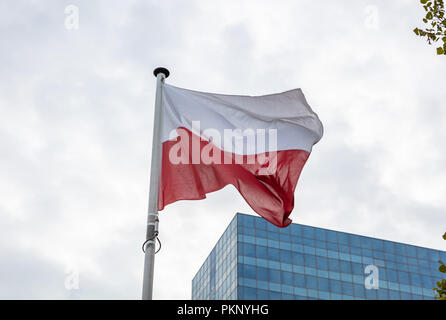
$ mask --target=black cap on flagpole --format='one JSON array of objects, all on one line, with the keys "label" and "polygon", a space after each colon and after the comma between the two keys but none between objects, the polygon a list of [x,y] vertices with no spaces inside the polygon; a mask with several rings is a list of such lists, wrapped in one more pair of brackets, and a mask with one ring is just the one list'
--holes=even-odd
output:
[{"label": "black cap on flagpole", "polygon": [[156,78],[159,73],[160,73],[164,74],[165,78],[168,78],[170,74],[169,70],[166,68],[162,67],[158,67],[154,69],[153,73]]}]

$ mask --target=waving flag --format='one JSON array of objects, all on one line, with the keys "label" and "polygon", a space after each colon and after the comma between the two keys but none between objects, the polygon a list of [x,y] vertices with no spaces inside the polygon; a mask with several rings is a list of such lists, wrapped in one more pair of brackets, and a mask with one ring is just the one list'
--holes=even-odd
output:
[{"label": "waving flag", "polygon": [[312,150],[313,145],[319,141],[323,134],[323,127],[317,115],[312,111],[300,89],[264,96],[242,96],[207,93],[188,90],[163,84],[162,99],[161,134],[161,167],[158,198],[158,209],[162,210],[166,205],[181,200],[194,200],[206,198],[206,194],[220,189],[227,185],[232,184],[255,212],[276,226],[285,227],[291,223],[289,216],[294,206],[294,192],[301,172]]}]

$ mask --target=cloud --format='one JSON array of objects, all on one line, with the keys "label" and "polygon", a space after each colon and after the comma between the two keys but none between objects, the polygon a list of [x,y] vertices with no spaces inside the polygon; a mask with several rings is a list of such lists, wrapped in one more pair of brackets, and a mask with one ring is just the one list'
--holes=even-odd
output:
[{"label": "cloud", "polygon": [[[403,1],[373,3],[377,10],[367,11],[368,2],[342,3],[299,1],[284,1],[279,4],[269,1],[133,1],[77,1],[73,4],[79,7],[80,26],[78,30],[65,30],[65,3],[17,1],[1,5],[0,34],[2,38],[0,88],[0,298],[75,299],[120,298],[139,299],[141,290],[143,256],[141,248],[145,233],[155,81],[151,73],[155,66],[166,65],[171,71],[168,83],[196,90],[247,95],[264,94],[302,87],[308,101],[324,123],[325,136],[316,146],[302,174],[296,193],[296,207],[291,217],[295,222],[442,249],[444,245],[440,236],[446,229],[445,208],[445,108],[446,94],[441,89],[445,61],[410,31],[421,23],[422,7]],[[201,201],[182,201],[168,206],[160,215],[160,237],[164,247],[156,258],[155,298],[163,299],[189,299],[192,278],[236,212],[253,212],[231,185]],[[79,290],[66,290],[67,265],[79,269]],[[369,28],[365,22],[371,12],[378,14],[378,28]]]}]

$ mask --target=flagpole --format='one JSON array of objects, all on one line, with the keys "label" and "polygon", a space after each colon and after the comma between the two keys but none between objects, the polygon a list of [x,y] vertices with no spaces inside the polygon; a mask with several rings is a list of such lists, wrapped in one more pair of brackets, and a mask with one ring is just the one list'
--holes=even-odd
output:
[{"label": "flagpole", "polygon": [[157,79],[154,118],[152,145],[152,153],[149,191],[148,214],[147,224],[146,241],[144,245],[145,249],[144,272],[143,279],[142,300],[152,300],[155,252],[156,241],[158,234],[158,194],[159,180],[161,165],[161,141],[160,137],[161,133],[162,110],[162,87],[165,78],[169,77],[169,72],[166,68],[158,67],[152,72]]}]

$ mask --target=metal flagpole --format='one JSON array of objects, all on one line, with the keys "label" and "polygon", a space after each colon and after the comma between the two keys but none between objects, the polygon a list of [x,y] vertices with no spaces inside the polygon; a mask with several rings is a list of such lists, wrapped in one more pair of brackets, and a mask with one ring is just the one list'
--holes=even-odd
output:
[{"label": "metal flagpole", "polygon": [[168,77],[170,73],[166,68],[158,67],[152,72],[157,79],[156,96],[155,102],[154,121],[152,147],[152,153],[150,177],[149,193],[148,214],[146,240],[144,244],[145,252],[144,270],[142,296],[142,300],[151,300],[153,291],[154,259],[155,261],[155,247],[158,234],[158,192],[161,163],[161,143],[160,139],[161,129],[162,114],[161,110],[162,106],[162,87],[164,79]]}]

